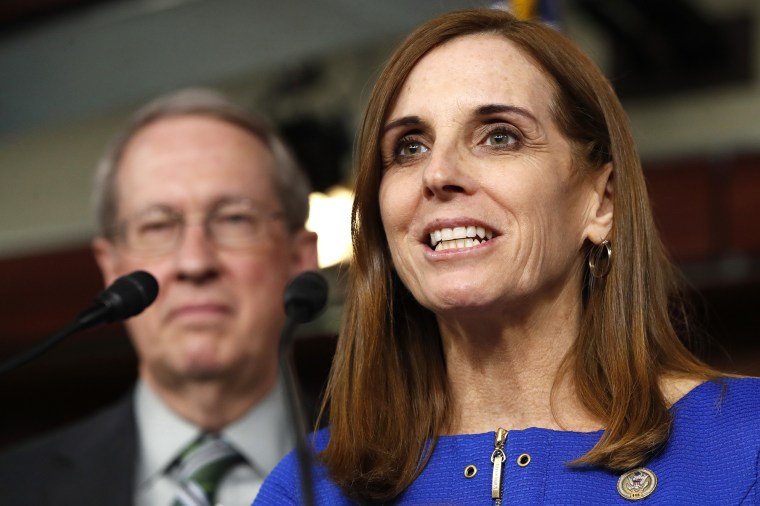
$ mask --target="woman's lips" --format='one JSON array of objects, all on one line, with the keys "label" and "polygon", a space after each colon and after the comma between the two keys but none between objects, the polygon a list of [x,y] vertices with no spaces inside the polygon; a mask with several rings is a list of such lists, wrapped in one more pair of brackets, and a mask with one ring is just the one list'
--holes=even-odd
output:
[{"label": "woman's lips", "polygon": [[446,227],[432,231],[429,235],[430,239],[430,247],[436,251],[451,249],[471,248],[479,245],[489,240],[493,237],[493,232],[491,229],[474,225],[467,226]]}]

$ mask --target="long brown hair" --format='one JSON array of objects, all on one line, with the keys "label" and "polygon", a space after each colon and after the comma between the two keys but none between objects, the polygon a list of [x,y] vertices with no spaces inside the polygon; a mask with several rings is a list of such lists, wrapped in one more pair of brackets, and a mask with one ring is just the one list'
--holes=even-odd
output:
[{"label": "long brown hair", "polygon": [[654,226],[639,159],[625,113],[611,86],[594,63],[563,35],[538,23],[519,21],[506,12],[485,9],[452,12],[427,22],[411,34],[391,57],[375,85],[364,118],[356,154],[358,169],[352,220],[354,259],[350,266],[343,326],[328,386],[331,433],[328,447],[319,455],[333,479],[350,497],[362,501],[385,501],[394,498],[412,483],[431,455],[438,435],[445,429],[449,413],[446,371],[439,331],[434,314],[417,303],[394,272],[380,216],[378,193],[382,172],[379,144],[384,121],[412,67],[432,49],[457,37],[484,33],[497,34],[511,41],[535,61],[555,87],[552,108],[555,121],[573,146],[578,170],[600,170],[609,161],[613,166],[615,224],[609,238],[614,246],[614,261],[607,277],[592,284],[588,271],[579,289],[585,304],[579,335],[564,364],[563,372],[572,375],[583,406],[606,425],[603,437],[594,448],[575,462],[626,470],[642,463],[667,440],[672,419],[659,382],[665,372],[710,378],[716,373],[693,356],[682,342],[672,323],[673,309],[680,311],[677,275],[668,260]]}]

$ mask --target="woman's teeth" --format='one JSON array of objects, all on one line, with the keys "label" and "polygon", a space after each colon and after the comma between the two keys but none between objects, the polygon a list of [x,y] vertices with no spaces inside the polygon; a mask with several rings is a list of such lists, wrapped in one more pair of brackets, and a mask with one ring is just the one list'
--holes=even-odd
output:
[{"label": "woman's teeth", "polygon": [[492,231],[483,227],[472,226],[462,227],[444,228],[433,231],[430,235],[430,247],[437,251],[454,248],[468,248],[478,245],[490,239],[494,236]]}]

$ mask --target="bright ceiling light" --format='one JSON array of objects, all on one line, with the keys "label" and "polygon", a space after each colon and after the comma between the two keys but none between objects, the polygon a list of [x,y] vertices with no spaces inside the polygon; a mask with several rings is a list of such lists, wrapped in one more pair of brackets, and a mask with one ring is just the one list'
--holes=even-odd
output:
[{"label": "bright ceiling light", "polygon": [[350,227],[351,208],[353,201],[353,194],[345,187],[337,186],[331,188],[325,193],[314,192],[309,196],[310,208],[310,214],[305,228],[318,233],[318,252],[320,268],[328,267],[350,259],[352,250],[351,246]]}]

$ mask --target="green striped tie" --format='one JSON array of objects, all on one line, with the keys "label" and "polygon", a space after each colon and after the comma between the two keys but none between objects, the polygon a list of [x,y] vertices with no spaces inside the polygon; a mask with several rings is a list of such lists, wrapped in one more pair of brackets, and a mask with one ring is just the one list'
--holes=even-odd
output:
[{"label": "green striped tie", "polygon": [[238,464],[244,462],[243,458],[237,451],[215,434],[208,434],[201,437],[193,443],[182,453],[177,464],[179,487],[174,500],[171,506],[213,506],[216,498],[217,487],[225,474]]}]

